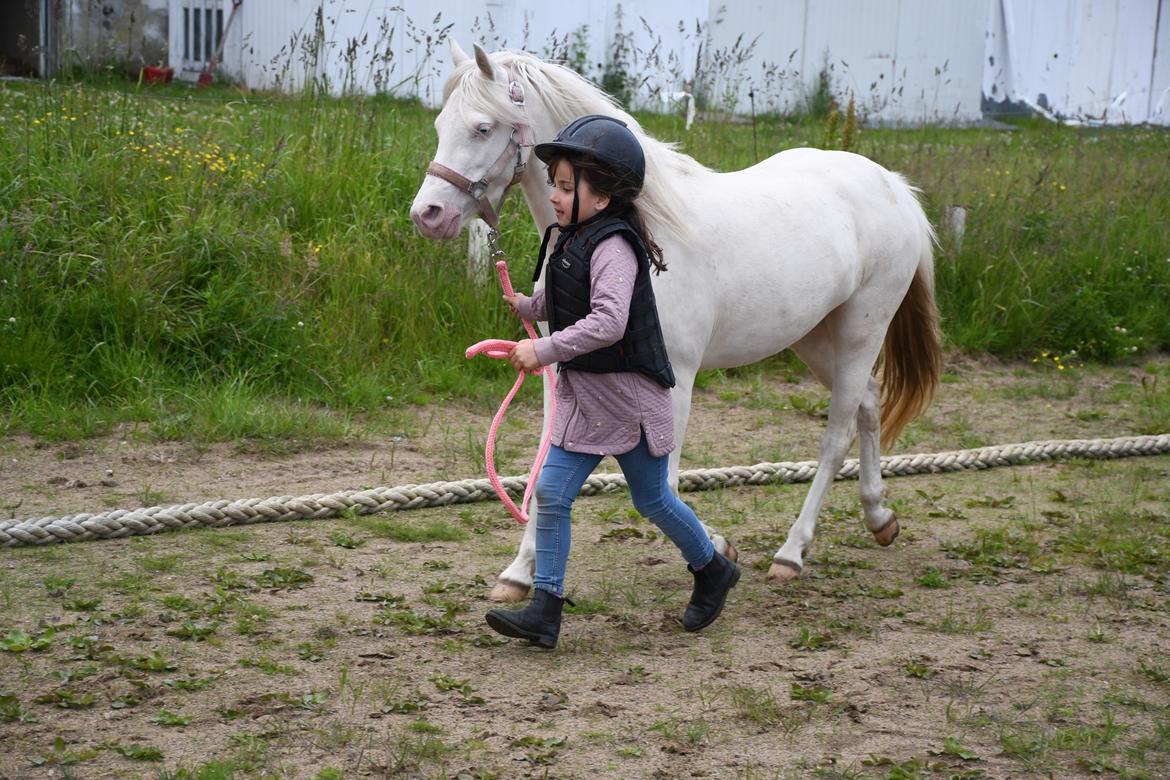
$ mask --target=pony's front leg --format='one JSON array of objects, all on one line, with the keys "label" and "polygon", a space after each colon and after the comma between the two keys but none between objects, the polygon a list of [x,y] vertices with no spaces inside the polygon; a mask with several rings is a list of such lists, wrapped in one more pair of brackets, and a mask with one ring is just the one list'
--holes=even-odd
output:
[{"label": "pony's front leg", "polygon": [[[717,551],[730,560],[735,562],[738,558],[738,551],[727,539],[718,533],[716,529],[708,525],[699,517],[700,523]],[[677,446],[669,457],[669,477],[671,489],[678,495],[678,482],[679,464],[681,447]]]},{"label": "pony's front leg", "polygon": [[[538,499],[532,494],[528,508],[529,521],[525,526],[520,546],[517,555],[510,565],[498,575],[496,583],[487,597],[492,601],[509,603],[520,601],[527,597],[533,583],[535,568],[535,520],[538,510]],[[554,408],[553,395],[553,382],[549,379],[556,374],[556,364],[552,364],[550,372],[545,372],[542,377],[544,414],[541,437],[542,443],[549,436]]]},{"label": "pony's front leg", "polygon": [[[676,384],[671,393],[675,440],[675,447],[669,455],[668,476],[670,487],[677,495],[679,491],[680,458],[690,413],[695,372],[676,365]],[[731,561],[738,560],[738,550],[712,527],[699,518],[700,522],[716,550]]]},{"label": "pony's front leg", "polygon": [[488,597],[491,601],[508,603],[522,601],[529,593],[533,580],[535,560],[535,519],[537,511],[536,499],[534,497],[529,504],[530,519],[526,525],[517,556],[507,568],[500,574]]}]

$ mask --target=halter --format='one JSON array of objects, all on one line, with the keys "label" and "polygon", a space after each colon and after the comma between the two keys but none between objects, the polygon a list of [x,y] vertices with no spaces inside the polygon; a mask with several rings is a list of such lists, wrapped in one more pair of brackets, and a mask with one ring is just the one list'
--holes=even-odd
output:
[{"label": "halter", "polygon": [[[518,123],[512,129],[507,145],[496,161],[482,178],[474,181],[468,177],[436,161],[431,161],[425,174],[443,179],[471,197],[478,205],[478,214],[491,228],[497,229],[499,220],[498,211],[502,207],[510,188],[521,180],[526,169],[523,153],[524,148],[531,148],[534,144],[530,137],[526,140],[528,127]],[[512,178],[503,190],[498,204],[494,206],[487,197],[487,191],[491,183],[505,171],[514,152],[515,158]],[[524,87],[518,82],[510,79],[507,86],[509,98],[514,105],[521,109],[525,107]]]}]

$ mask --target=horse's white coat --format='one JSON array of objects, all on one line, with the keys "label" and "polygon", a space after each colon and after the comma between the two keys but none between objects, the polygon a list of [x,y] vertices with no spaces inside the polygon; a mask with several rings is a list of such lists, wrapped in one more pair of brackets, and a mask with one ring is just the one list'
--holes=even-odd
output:
[{"label": "horse's white coat", "polygon": [[[753,362],[791,347],[833,393],[817,473],[799,517],[774,559],[772,575],[784,580],[799,571],[829,485],[860,430],[861,494],[866,525],[875,533],[892,528],[893,513],[883,506],[879,463],[879,385],[872,375],[890,324],[917,275],[929,312],[933,314],[932,230],[912,190],[901,177],[856,154],[808,149],[788,149],[744,171],[717,173],[643,133],[635,120],[574,72],[521,53],[503,51],[488,55],[476,45],[474,61],[453,44],[456,68],[445,90],[445,104],[435,123],[439,138],[436,161],[476,179],[499,157],[513,127],[523,124],[539,144],[573,118],[590,112],[618,116],[640,135],[647,158],[647,182],[639,201],[669,267],[653,279],[662,325],[677,382],[673,395],[677,445],[670,462],[671,478],[676,479],[695,375],[702,368],[730,367]],[[427,176],[416,197],[410,214],[424,236],[450,239],[477,214],[473,200],[444,181]],[[521,186],[538,230],[554,222],[542,164],[531,155]],[[517,557],[499,578],[512,585],[510,599],[530,588],[534,560],[534,523],[528,525]],[[512,79],[523,85],[527,103],[520,108],[509,101],[506,85]],[[508,171],[488,189],[493,204],[500,198],[511,175]],[[924,391],[932,391],[938,372],[935,364]],[[936,340],[933,319],[920,324]],[[726,542],[712,531],[718,549],[727,550]]]}]

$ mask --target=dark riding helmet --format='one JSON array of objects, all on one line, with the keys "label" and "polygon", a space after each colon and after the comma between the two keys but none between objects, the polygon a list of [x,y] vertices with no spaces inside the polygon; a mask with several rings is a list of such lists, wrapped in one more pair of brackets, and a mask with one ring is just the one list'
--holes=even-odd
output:
[{"label": "dark riding helmet", "polygon": [[614,174],[625,180],[637,191],[641,190],[645,176],[645,157],[639,141],[624,122],[614,117],[593,114],[577,118],[560,130],[553,141],[536,145],[533,152],[546,164],[552,158],[560,155],[581,156],[593,159],[606,166]]}]

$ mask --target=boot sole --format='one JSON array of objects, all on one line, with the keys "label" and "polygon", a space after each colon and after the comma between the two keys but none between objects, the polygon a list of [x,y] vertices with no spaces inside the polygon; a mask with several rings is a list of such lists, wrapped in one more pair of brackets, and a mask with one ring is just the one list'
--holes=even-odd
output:
[{"label": "boot sole", "polygon": [[734,571],[728,590],[719,606],[711,617],[702,623],[694,626],[689,627],[684,624],[684,629],[689,632],[697,632],[710,625],[719,617],[726,602],[726,597],[737,584],[741,575],[741,569],[738,565],[733,563]]},{"label": "boot sole", "polygon": [[508,637],[526,640],[542,648],[553,649],[557,643],[557,637],[550,637],[546,635],[526,631],[510,622],[505,618],[493,612],[488,612],[485,617],[486,621],[493,630],[500,634]]}]

